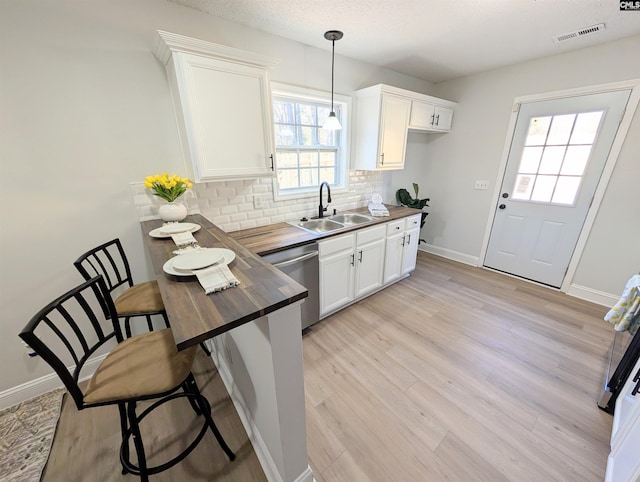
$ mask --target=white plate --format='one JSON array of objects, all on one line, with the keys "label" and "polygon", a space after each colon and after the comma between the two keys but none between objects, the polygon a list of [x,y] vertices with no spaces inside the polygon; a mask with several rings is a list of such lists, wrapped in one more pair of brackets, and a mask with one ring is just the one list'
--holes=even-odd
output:
[{"label": "white plate", "polygon": [[[163,270],[167,273],[176,276],[194,276],[193,271],[183,271],[176,269],[173,265],[176,259],[186,255],[187,254],[179,255],[172,258],[165,262],[163,266]],[[219,264],[227,265],[233,261],[236,257],[235,253],[231,250],[223,248],[206,248],[206,250],[217,251],[224,256],[221,260]]]},{"label": "white plate", "polygon": [[202,227],[198,224],[192,223],[176,223],[184,226],[188,226],[188,229],[181,229],[178,231],[172,233],[168,233],[165,229],[170,225],[163,226],[155,229],[149,232],[149,235],[155,238],[169,238],[173,234],[180,232],[184,232],[188,231],[192,233],[197,231]]},{"label": "white plate", "polygon": [[223,253],[217,250],[211,249],[202,249],[185,253],[180,255],[175,258],[172,266],[177,270],[184,271],[188,271],[205,268],[221,261],[224,257]]}]

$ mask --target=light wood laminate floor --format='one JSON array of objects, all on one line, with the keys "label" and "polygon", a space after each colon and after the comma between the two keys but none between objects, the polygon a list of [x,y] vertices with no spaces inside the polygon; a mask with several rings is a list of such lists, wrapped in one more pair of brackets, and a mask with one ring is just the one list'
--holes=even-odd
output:
[{"label": "light wood laminate floor", "polygon": [[607,357],[613,337],[612,327],[601,318],[608,309],[540,286],[483,269],[472,267],[420,252],[416,271],[408,278],[318,323],[303,338],[309,459],[317,482],[416,481],[603,481],[613,417],[596,408],[603,384]]},{"label": "light wood laminate floor", "polygon": [[[614,331],[602,318],[607,309],[536,285],[420,252],[417,269],[412,276],[314,325],[303,337],[309,460],[317,482],[418,481],[603,481],[612,417],[596,408]],[[66,399],[44,479],[44,482],[65,480],[100,481],[137,480],[120,474],[117,453],[120,439],[117,408],[78,410]],[[193,454],[171,470],[151,478],[155,481],[188,480],[255,481],[266,480],[238,417],[211,361],[200,350],[195,375],[213,407],[214,418],[239,459],[230,464],[209,433]],[[174,430],[166,424],[176,416],[185,428],[194,425],[193,413],[188,406],[173,408],[149,424],[158,454],[165,450],[167,434]],[[175,443],[184,443],[184,434],[168,437]]]}]

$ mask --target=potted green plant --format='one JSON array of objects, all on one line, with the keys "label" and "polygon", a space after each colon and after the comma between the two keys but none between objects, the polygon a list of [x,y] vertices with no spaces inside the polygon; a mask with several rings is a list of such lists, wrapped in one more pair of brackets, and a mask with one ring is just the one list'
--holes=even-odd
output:
[{"label": "potted green plant", "polygon": [[[428,207],[429,198],[419,199],[418,195],[419,193],[419,185],[416,183],[412,183],[415,194],[415,198],[413,198],[407,190],[403,188],[397,190],[396,195],[396,199],[399,204],[406,207],[418,209],[423,210],[424,207]],[[424,226],[426,218],[429,213],[423,211],[421,218],[421,228]],[[420,238],[419,242],[427,242]]]}]

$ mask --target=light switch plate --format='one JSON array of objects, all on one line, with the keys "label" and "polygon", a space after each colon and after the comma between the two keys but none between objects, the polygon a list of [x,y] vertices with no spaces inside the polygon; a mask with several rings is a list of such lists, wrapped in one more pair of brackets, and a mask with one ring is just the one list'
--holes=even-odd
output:
[{"label": "light switch plate", "polygon": [[488,190],[489,186],[489,181],[483,180],[476,180],[475,183],[475,189],[478,190]]}]

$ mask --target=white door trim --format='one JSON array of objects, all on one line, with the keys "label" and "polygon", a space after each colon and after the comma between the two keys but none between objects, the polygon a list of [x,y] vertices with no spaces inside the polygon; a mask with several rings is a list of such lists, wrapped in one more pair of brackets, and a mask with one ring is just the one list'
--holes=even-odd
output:
[{"label": "white door trim", "polygon": [[479,267],[483,266],[487,251],[497,204],[500,198],[501,190],[519,110],[520,104],[525,103],[543,101],[583,95],[631,89],[631,94],[607,159],[591,205],[588,211],[574,251],[561,286],[560,291],[567,292],[573,280],[580,259],[596,217],[597,213],[616,163],[637,107],[640,102],[640,78],[623,81],[551,92],[515,97],[498,173],[494,186],[494,191],[486,225],[485,234],[478,262]]}]

